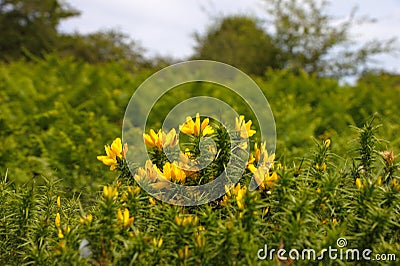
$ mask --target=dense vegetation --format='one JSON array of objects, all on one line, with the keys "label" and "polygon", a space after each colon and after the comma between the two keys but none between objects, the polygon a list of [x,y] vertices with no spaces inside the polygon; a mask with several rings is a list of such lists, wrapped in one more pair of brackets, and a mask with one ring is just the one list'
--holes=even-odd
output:
[{"label": "dense vegetation", "polygon": [[[267,243],[275,248],[282,242],[286,248],[321,247],[331,244],[339,237],[347,237],[354,247],[373,247],[375,252],[396,253],[399,248],[399,196],[392,181],[397,179],[397,163],[393,161],[389,173],[387,158],[377,152],[399,150],[398,92],[400,88],[398,77],[385,74],[364,76],[356,86],[340,86],[334,79],[321,79],[303,72],[298,75],[286,71],[268,72],[266,77],[254,77],[269,100],[276,120],[278,140],[276,165],[280,180],[268,194],[264,192],[248,193],[246,213],[235,204],[223,207],[216,203],[194,208],[180,208],[157,202],[149,206],[150,196],[144,191],[139,191],[132,178],[121,177],[110,171],[95,158],[104,152],[102,146],[121,134],[121,120],[126,106],[135,88],[153,72],[148,70],[132,73],[126,71],[122,63],[97,65],[49,56],[44,60],[33,62],[22,61],[5,64],[0,67],[1,93],[1,171],[3,178],[1,188],[2,232],[2,262],[18,262],[55,263],[70,261],[81,263],[85,261],[79,254],[78,244],[84,239],[89,241],[93,255],[87,262],[106,264],[111,262],[124,264],[128,259],[140,264],[152,257],[153,263],[195,262],[200,259],[204,264],[220,261],[225,264],[256,263],[257,250]],[[172,102],[181,100],[203,92],[229,102],[232,97],[205,85],[194,84],[182,89],[174,88]],[[128,209],[135,222],[127,227],[113,227],[117,222],[117,209]],[[96,192],[108,184],[118,185],[119,196],[108,200]],[[196,225],[180,226],[174,222],[174,216],[181,215],[196,215]],[[367,126],[360,133],[350,126],[362,126],[373,118],[373,125],[382,125],[376,132]],[[156,112],[168,112],[170,97],[165,97]],[[80,223],[79,219],[90,213],[94,224]],[[251,119],[252,113],[237,104],[238,112]],[[155,115],[149,122],[149,126],[155,129],[161,126]],[[59,227],[65,236],[66,225],[72,230],[64,239],[57,236]],[[57,213],[61,214],[62,226],[58,227],[53,223]],[[163,238],[163,244],[152,246],[153,237],[158,241]],[[364,185],[357,190],[356,181],[360,177]],[[325,139],[330,139],[329,151],[322,143]],[[361,171],[363,164],[371,166],[367,172]],[[61,207],[56,206],[56,197],[61,196]],[[229,250],[214,249],[223,243]],[[189,249],[187,257],[178,255],[185,252],[185,244]],[[248,173],[241,182],[244,186],[249,180]],[[259,209],[260,214],[252,215],[252,208]],[[206,230],[198,235],[199,225]],[[379,176],[386,181],[377,185]],[[205,236],[204,244],[197,239]],[[239,244],[244,241],[249,244],[244,247]],[[167,230],[173,223],[175,230]],[[387,143],[381,137],[392,140]]]},{"label": "dense vegetation", "polygon": [[[85,35],[69,35],[57,33],[57,26],[62,19],[79,13],[58,0],[38,1],[0,0],[0,60],[0,222],[0,265],[7,265],[243,265],[265,265],[396,264],[400,258],[400,185],[398,155],[400,148],[400,75],[362,69],[371,55],[390,50],[389,43],[376,43],[351,52],[335,63],[326,59],[332,49],[350,40],[348,33],[351,21],[335,28],[323,12],[324,2],[304,1],[306,8],[302,9],[298,1],[267,1],[272,9],[275,29],[284,39],[264,30],[257,19],[241,16],[228,17],[214,23],[204,35],[197,35],[197,45],[193,57],[220,60],[234,65],[250,74],[269,101],[277,126],[277,145],[275,154],[267,153],[259,139],[258,124],[253,113],[239,97],[224,87],[197,82],[181,85],[161,97],[148,119],[147,127],[158,132],[163,119],[173,106],[194,96],[205,95],[221,99],[246,118],[243,123],[252,120],[252,127],[245,129],[236,121],[236,137],[244,140],[243,129],[249,134],[251,156],[238,184],[227,190],[225,195],[207,204],[191,207],[175,206],[155,199],[137,183],[149,176],[158,181],[163,178],[179,184],[194,185],[208,182],[221,172],[229,154],[227,135],[218,123],[202,118],[195,122],[183,124],[183,137],[177,139],[174,131],[164,136],[171,146],[179,144],[186,157],[195,158],[199,155],[198,141],[206,134],[217,143],[218,157],[204,170],[190,172],[179,169],[166,159],[161,148],[162,133],[142,132],[154,165],[138,165],[134,174],[129,172],[125,155],[136,148],[130,143],[120,143],[122,123],[126,107],[137,86],[171,60],[144,58],[140,47],[117,31],[101,32]],[[346,238],[347,244],[341,251],[372,249],[371,259],[378,254],[386,255],[387,261],[330,260],[326,255],[323,260],[279,260],[276,254],[264,261],[258,259],[259,250],[268,244],[268,250],[283,248],[288,251],[312,248],[319,252],[327,247],[338,248],[339,238]],[[360,75],[356,85],[344,85],[336,78],[349,73]],[[177,200],[176,195],[166,190],[166,183],[160,182],[162,196]],[[248,189],[253,174],[261,183],[255,192]],[[303,17],[304,29],[295,27]],[[297,47],[307,45],[306,52]],[[313,15],[304,16],[305,9]],[[26,32],[23,39],[18,32]],[[324,47],[316,46],[315,39]]]}]

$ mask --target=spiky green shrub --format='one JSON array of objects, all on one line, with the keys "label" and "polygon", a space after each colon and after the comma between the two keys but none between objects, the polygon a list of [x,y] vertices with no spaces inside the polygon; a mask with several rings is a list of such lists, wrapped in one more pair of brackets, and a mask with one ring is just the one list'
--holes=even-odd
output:
[{"label": "spiky green shrub", "polygon": [[[395,254],[399,260],[400,240],[400,187],[397,175],[399,166],[392,151],[386,147],[387,143],[375,137],[377,128],[371,121],[360,128],[356,128],[359,138],[349,149],[349,157],[342,158],[332,153],[333,140],[316,141],[312,155],[295,163],[291,162],[276,161],[269,155],[266,160],[273,160],[262,186],[251,192],[247,187],[252,176],[251,167],[244,174],[239,183],[229,190],[223,197],[207,204],[193,207],[174,206],[157,200],[141,189],[127,168],[124,158],[126,152],[119,140],[109,149],[114,149],[115,160],[113,170],[118,175],[114,182],[103,187],[94,199],[81,204],[81,199],[70,198],[60,190],[57,182],[41,178],[34,179],[22,187],[16,186],[5,176],[0,185],[0,234],[0,264],[9,265],[31,264],[40,265],[178,265],[275,265],[293,263],[297,265],[325,265],[370,263],[366,261],[331,260],[326,256],[321,260],[280,261],[276,254],[265,260],[258,259],[257,254],[266,244],[269,250],[282,248],[299,250],[313,248],[318,252],[330,246],[337,249],[337,239],[344,238],[348,241],[342,252],[351,249],[371,249],[374,254]],[[395,261],[374,261],[374,264],[396,264]],[[257,147],[252,148],[252,157],[258,160]],[[157,149],[153,142],[148,142],[149,149]],[[167,175],[159,166],[160,174]]]}]

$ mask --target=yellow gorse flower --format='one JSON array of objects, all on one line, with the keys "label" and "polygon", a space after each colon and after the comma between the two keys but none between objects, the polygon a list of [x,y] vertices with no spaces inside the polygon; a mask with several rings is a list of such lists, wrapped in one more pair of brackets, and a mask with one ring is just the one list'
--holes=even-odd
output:
[{"label": "yellow gorse flower", "polygon": [[64,235],[61,229],[58,229],[58,238],[62,239],[63,237],[64,239]]},{"label": "yellow gorse flower", "polygon": [[55,224],[57,228],[59,228],[61,224],[61,220],[60,215],[61,214],[57,213],[55,219]]},{"label": "yellow gorse flower", "polygon": [[163,131],[163,140],[164,146],[166,146],[173,147],[177,145],[178,139],[178,134],[177,136],[175,128],[172,128],[166,135]]},{"label": "yellow gorse flower", "polygon": [[68,234],[69,234],[71,230],[69,225],[68,224],[65,228],[64,226],[64,232],[63,231],[61,228],[61,218],[59,213],[57,213],[55,219],[55,224],[58,229],[58,238],[62,239],[63,237],[64,239],[64,233],[65,233]]},{"label": "yellow gorse flower", "polygon": [[59,242],[57,246],[54,250],[54,252],[56,255],[60,255],[63,251],[64,250],[66,245],[64,240],[63,240]]},{"label": "yellow gorse flower", "polygon": [[209,118],[205,118],[200,125],[200,117],[198,112],[196,115],[195,121],[193,121],[192,117],[187,116],[185,124],[180,127],[180,131],[187,135],[202,136],[210,135],[214,133],[214,129],[209,125]]},{"label": "yellow gorse flower", "polygon": [[195,237],[195,239],[197,246],[201,248],[205,246],[206,242],[206,240],[205,236],[199,233],[197,233]]},{"label": "yellow gorse flower", "polygon": [[163,242],[163,238],[161,238],[158,240],[155,238],[153,238],[152,241],[154,247],[160,248],[162,246]]},{"label": "yellow gorse flower", "polygon": [[161,174],[166,179],[172,182],[178,182],[184,184],[186,180],[186,176],[185,171],[184,171],[178,166],[174,163],[166,162],[163,167],[163,173],[159,172],[160,176]]},{"label": "yellow gorse flower", "polygon": [[376,183],[379,187],[382,183],[382,176],[378,176]]},{"label": "yellow gorse flower", "polygon": [[240,209],[244,209],[245,205],[245,195],[247,191],[247,187],[245,186],[241,186],[241,184],[239,182],[237,185],[231,188],[230,188],[227,186],[225,186],[225,189],[226,193],[223,197],[221,204],[224,205],[226,205],[230,197],[231,198],[235,198],[237,205],[239,208]]},{"label": "yellow gorse flower", "polygon": [[149,202],[151,205],[155,205],[156,204],[156,200],[152,197],[149,198]]},{"label": "yellow gorse flower", "polygon": [[186,180],[186,175],[184,171],[177,166],[168,162],[164,165],[162,171],[154,164],[150,160],[146,160],[145,169],[139,167],[137,175],[135,173],[134,179],[138,182],[144,182],[151,185],[155,189],[162,189],[170,186],[169,180],[171,182],[179,182],[184,183]]},{"label": "yellow gorse flower", "polygon": [[150,147],[156,147],[160,152],[162,149],[164,144],[164,147],[168,147],[166,146],[172,147],[176,146],[178,141],[178,137],[176,133],[176,131],[173,127],[168,133],[164,133],[161,129],[156,133],[153,129],[150,129],[149,134],[144,133],[143,136],[144,142]]},{"label": "yellow gorse flower", "polygon": [[183,154],[182,150],[179,154],[179,165],[181,169],[185,169],[183,171],[185,172],[186,176],[190,176],[194,180],[197,176],[199,169],[198,164],[199,166],[199,161],[197,160],[196,159],[194,154],[188,149],[187,148]]},{"label": "yellow gorse flower", "polygon": [[315,166],[315,169],[325,171],[327,167],[326,163],[322,163],[322,165],[319,165],[318,162]]},{"label": "yellow gorse flower", "polygon": [[150,182],[154,182],[157,180],[158,174],[158,169],[156,165],[151,162],[151,160],[147,160],[145,164],[145,168],[144,169],[140,167],[138,170],[137,174],[135,174],[134,178],[137,182],[141,182],[145,179]]},{"label": "yellow gorse flower", "polygon": [[116,186],[115,188],[111,186],[104,186],[103,189],[103,196],[108,200],[112,200],[112,199],[117,197],[118,195],[118,191]]},{"label": "yellow gorse flower", "polygon": [[116,169],[118,164],[117,159],[117,157],[121,159],[123,159],[125,156],[128,149],[127,145],[125,144],[123,149],[122,144],[122,143],[120,138],[116,138],[112,143],[111,146],[107,145],[105,145],[106,156],[97,156],[97,159],[103,162],[103,164],[110,166],[110,170],[112,171]]},{"label": "yellow gorse flower", "polygon": [[178,250],[179,259],[180,257],[183,260],[187,259],[191,254],[191,250],[190,252],[188,245],[185,245],[183,249],[182,248]]},{"label": "yellow gorse flower", "polygon": [[244,187],[238,189],[236,197],[236,202],[238,206],[239,209],[244,209],[245,195],[247,191],[247,187],[244,186]]},{"label": "yellow gorse flower", "polygon": [[361,189],[363,186],[363,185],[360,178],[357,178],[355,182],[357,189]]},{"label": "yellow gorse flower", "polygon": [[330,139],[326,139],[324,142],[325,147],[328,147],[326,148],[330,147],[331,141]]},{"label": "yellow gorse flower", "polygon": [[240,131],[240,134],[241,138],[247,138],[253,136],[256,132],[256,131],[251,129],[252,121],[250,120],[249,119],[246,123],[243,115],[241,115],[238,119],[236,116],[235,121],[235,129],[238,131]]},{"label": "yellow gorse flower", "polygon": [[60,228],[58,228],[58,238],[63,239],[64,237],[64,233],[67,234],[69,234],[71,230],[70,226],[68,224],[68,226],[63,229],[65,230],[63,230]]},{"label": "yellow gorse flower", "polygon": [[238,191],[242,188],[240,183],[237,184],[237,185],[230,188],[227,186],[225,186],[226,196],[231,197],[237,195]]},{"label": "yellow gorse flower", "polygon": [[393,178],[392,180],[393,190],[398,191],[396,192],[400,192],[400,183],[398,183],[396,178]]},{"label": "yellow gorse flower", "polygon": [[156,147],[160,150],[162,150],[162,132],[160,129],[157,134],[153,129],[150,129],[149,134],[143,134],[143,138],[146,144],[151,147]]},{"label": "yellow gorse flower", "polygon": [[270,176],[269,170],[270,169],[264,166],[261,166],[257,168],[252,164],[248,166],[248,169],[254,174],[255,180],[261,189],[265,190],[266,189],[272,189],[279,178],[278,174],[274,171]]},{"label": "yellow gorse flower", "polygon": [[130,217],[129,210],[126,208],[125,207],[123,214],[122,212],[119,208],[117,214],[118,221],[118,225],[119,223],[120,227],[128,227],[132,225],[134,221],[134,217]]},{"label": "yellow gorse flower", "polygon": [[[152,168],[149,167],[150,173],[151,171],[150,176],[154,176],[149,179],[152,183],[153,181],[152,187],[155,189],[161,189],[166,188],[170,186],[169,182],[179,183],[184,184],[186,181],[186,172],[176,165],[176,162],[172,163],[168,162],[166,162],[163,167],[162,171],[155,166]],[[154,168],[155,174],[153,171]],[[143,175],[143,170],[142,173]]]},{"label": "yellow gorse flower", "polygon": [[82,217],[81,216],[80,221],[82,224],[87,224],[87,225],[91,223],[93,218],[92,215],[93,214],[89,214],[84,217]]},{"label": "yellow gorse flower", "polygon": [[61,205],[60,195],[59,197],[58,195],[56,202],[57,208],[60,209]]},{"label": "yellow gorse flower", "polygon": [[175,224],[179,226],[183,226],[184,227],[190,225],[194,226],[198,224],[198,217],[193,215],[187,216],[181,217],[183,216],[176,215],[174,218]]},{"label": "yellow gorse flower", "polygon": [[141,190],[139,186],[133,186],[135,187],[128,186],[127,189],[128,193],[132,196],[134,196],[140,193]]},{"label": "yellow gorse flower", "polygon": [[261,186],[264,190],[265,188],[266,187],[272,189],[276,183],[279,178],[279,175],[275,172],[272,173],[272,174],[267,177],[269,178],[266,178],[264,187],[262,186]]},{"label": "yellow gorse flower", "polygon": [[266,167],[269,171],[269,169],[273,169],[274,167],[275,154],[273,152],[270,156],[266,148],[266,142],[264,141],[259,148],[257,143],[254,144],[254,155],[250,153],[250,157],[248,162],[247,167],[251,172],[255,168],[254,163],[256,163],[260,166]]}]

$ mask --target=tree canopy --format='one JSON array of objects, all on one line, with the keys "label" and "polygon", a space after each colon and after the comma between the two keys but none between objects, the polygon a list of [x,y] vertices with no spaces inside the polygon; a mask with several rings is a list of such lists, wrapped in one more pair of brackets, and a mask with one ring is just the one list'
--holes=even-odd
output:
[{"label": "tree canopy", "polygon": [[[329,2],[325,0],[264,0],[265,6],[265,16],[257,19],[246,16],[230,16],[214,20],[205,33],[195,35],[196,44],[194,58],[199,58],[217,60],[231,64],[252,74],[263,75],[267,68],[289,69],[295,72],[304,71],[321,76],[341,77],[349,75],[358,75],[371,69],[369,64],[375,55],[393,52],[395,48],[395,39],[385,40],[372,40],[364,44],[357,43],[351,33],[352,28],[360,23],[371,22],[368,18],[357,19],[354,10],[346,19],[338,20],[328,14],[327,9]],[[267,23],[261,25],[260,20]]]},{"label": "tree canopy", "polygon": [[60,53],[67,56],[72,56],[83,60],[90,63],[119,62],[123,61],[132,63],[133,65],[142,64],[146,61],[143,56],[143,49],[134,41],[130,39],[127,35],[120,31],[116,30],[108,30],[104,31],[100,31],[84,35],[77,34],[69,35],[64,35],[62,44],[60,44]]},{"label": "tree canopy", "polygon": [[333,17],[328,14],[327,9],[329,2],[326,0],[265,0],[267,13],[273,27],[272,33],[274,44],[283,51],[286,67],[293,69],[302,69],[309,73],[315,73],[319,75],[339,77],[347,75],[356,75],[361,73],[369,68],[368,64],[374,55],[385,53],[389,53],[395,50],[395,39],[383,41],[373,40],[364,44],[356,45],[356,41],[351,34],[351,29],[358,24],[373,22],[368,18],[364,17],[359,19],[356,18],[356,13],[354,8],[347,18],[339,22]]},{"label": "tree canopy", "polygon": [[199,59],[209,59],[227,63],[237,67],[248,73],[258,75],[262,75],[269,67],[274,69],[282,67],[280,58],[281,54],[280,51],[273,43],[270,36],[266,34],[259,24],[257,19],[244,16],[228,16],[214,23],[204,35],[196,34],[197,46],[196,44],[194,58]]},{"label": "tree canopy", "polygon": [[[296,73],[303,71],[320,76],[340,77],[352,75],[358,75],[371,70],[371,59],[378,55],[395,51],[395,39],[383,41],[375,40],[362,44],[357,42],[351,32],[352,28],[359,23],[369,22],[364,18],[358,19],[353,11],[346,19],[339,20],[329,15],[328,9],[329,1],[325,0],[263,0],[265,7],[265,14],[257,18],[244,15],[235,15],[214,19],[205,32],[194,36],[196,42],[191,59],[208,59],[228,63],[250,74],[263,76],[268,69],[288,69]],[[124,33],[118,30],[105,30],[87,34],[65,34],[58,32],[58,25],[64,20],[81,14],[62,0],[0,0],[0,61],[10,61],[21,58],[30,58],[55,52],[62,56],[70,56],[93,64],[114,61],[124,61],[134,68],[141,67],[158,67],[175,61],[173,59],[165,57],[148,58],[144,57],[144,49]]]},{"label": "tree canopy", "polygon": [[36,55],[43,53],[52,51],[57,43],[58,37],[57,27],[62,20],[79,14],[79,12],[71,7],[63,1],[57,0],[0,0],[0,60],[9,60],[21,57],[26,53],[30,53]]}]

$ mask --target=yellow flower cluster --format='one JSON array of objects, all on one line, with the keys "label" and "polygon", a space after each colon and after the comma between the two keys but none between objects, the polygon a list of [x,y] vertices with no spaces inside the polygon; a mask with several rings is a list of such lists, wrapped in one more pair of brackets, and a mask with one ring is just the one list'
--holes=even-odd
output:
[{"label": "yellow flower cluster", "polygon": [[169,186],[168,181],[170,182],[184,184],[186,181],[186,172],[179,167],[174,161],[174,163],[166,162],[163,167],[162,171],[154,164],[150,160],[146,160],[145,168],[139,168],[137,174],[133,177],[137,182],[141,182],[145,181],[151,184],[154,189],[161,189],[165,188]]},{"label": "yellow flower cluster", "polygon": [[174,163],[166,162],[163,167],[163,172],[159,171],[159,174],[169,181],[174,182],[178,182],[184,184],[186,180],[186,175],[184,171],[178,166]]},{"label": "yellow flower cluster", "polygon": [[97,156],[97,159],[101,161],[104,165],[110,166],[110,170],[112,171],[116,169],[118,165],[117,156],[120,160],[121,159],[125,158],[128,148],[127,144],[125,144],[122,148],[122,143],[120,138],[116,138],[112,143],[111,146],[107,145],[105,145],[106,156]]},{"label": "yellow flower cluster", "polygon": [[205,228],[203,226],[199,226],[195,232],[195,241],[198,247],[201,248],[205,246],[206,242],[206,237],[204,235]]},{"label": "yellow flower cluster", "polygon": [[183,260],[187,259],[191,254],[191,250],[190,252],[188,245],[185,245],[184,248],[182,248],[178,249],[178,254],[180,259],[181,258]]},{"label": "yellow flower cluster", "polygon": [[[366,183],[365,181],[367,180],[362,181],[362,179],[360,178],[356,178],[355,183],[357,189],[362,189]],[[378,176],[378,178],[376,180],[375,185],[380,186],[382,185],[382,176]],[[393,188],[397,187],[396,186],[396,180],[394,179],[392,180]],[[400,192],[400,185],[399,187],[398,186]]]},{"label": "yellow flower cluster", "polygon": [[173,128],[170,132],[166,133],[160,129],[157,134],[153,129],[150,129],[150,130],[149,134],[143,134],[143,139],[147,146],[152,147],[156,147],[160,152],[163,148],[163,144],[165,148],[169,146],[172,147],[176,146],[178,139],[175,129]]},{"label": "yellow flower cluster", "polygon": [[163,238],[158,239],[158,240],[155,238],[153,238],[152,241],[154,247],[160,248],[162,246],[163,242]]},{"label": "yellow flower cluster", "polygon": [[326,163],[322,163],[320,166],[318,163],[315,165],[315,169],[323,171],[325,171],[327,167]]},{"label": "yellow flower cluster", "polygon": [[235,123],[235,129],[238,131],[240,131],[240,135],[242,139],[248,138],[252,136],[256,133],[256,131],[251,129],[252,121],[250,120],[246,122],[243,115],[241,115],[238,119],[236,116]]},{"label": "yellow flower cluster", "polygon": [[331,141],[330,139],[326,139],[324,142],[325,147],[328,148],[330,147]]},{"label": "yellow flower cluster", "polygon": [[[165,162],[163,166],[158,166],[150,160],[147,160],[144,167],[139,167],[137,173],[133,177],[139,183],[143,182],[155,189],[163,189],[171,187],[171,183],[184,184],[188,182],[188,177],[192,180],[196,180],[199,174],[196,158],[196,154],[188,148],[184,152],[180,152],[180,162]],[[256,181],[259,183],[262,189],[273,188],[275,181],[280,177],[275,173],[269,174],[269,170],[274,168],[274,164],[275,154],[268,155],[266,148],[266,141],[259,146],[259,143],[254,144],[254,151],[251,155],[247,167],[255,176]],[[178,145],[179,140],[175,129],[170,130],[168,133],[162,131],[161,129],[157,132],[150,128],[149,134],[143,133],[143,140],[148,147],[157,148],[153,151],[162,151],[164,147],[173,147]],[[195,118],[187,117],[185,123],[179,127],[183,134],[202,137],[214,134],[215,130],[210,124],[210,118],[201,118],[197,112]],[[122,143],[120,138],[116,138],[110,146],[105,145],[106,156],[98,156],[97,158],[105,164],[110,166],[110,170],[115,170],[123,158],[124,160],[127,149],[122,147]],[[254,135],[256,131],[251,129],[252,123],[251,119],[246,122],[244,115],[235,118],[235,128],[240,134],[240,138],[248,138]],[[244,208],[244,197],[248,188],[239,185],[232,190],[239,208]],[[118,195],[118,187],[106,186],[103,189],[104,198],[108,200],[114,200]],[[122,202],[129,196],[133,196],[140,192],[140,187],[132,188],[128,186],[128,193],[122,194]],[[155,200],[151,199],[149,204],[155,204]]]},{"label": "yellow flower cluster", "polygon": [[[248,162],[247,168],[253,173],[256,181],[259,186],[262,190],[271,189],[273,188],[276,182],[279,178],[278,174],[274,171],[271,175],[269,170],[274,169],[275,154],[268,155],[268,152],[266,148],[266,142],[263,142],[259,147],[257,143],[254,144],[254,153],[255,154],[251,153],[250,158]],[[253,164],[257,163],[258,167]]]},{"label": "yellow flower cluster", "polygon": [[194,226],[198,224],[198,217],[193,215],[188,216],[184,216],[176,215],[174,218],[175,224],[179,226],[183,226],[184,227],[190,225]]},{"label": "yellow flower cluster", "polygon": [[56,247],[55,246],[54,253],[57,255],[61,255],[61,254],[65,248],[66,246],[65,240],[61,240]]},{"label": "yellow flower cluster", "polygon": [[128,185],[127,190],[130,196],[134,196],[140,193],[141,190],[139,186],[133,186],[135,187],[129,186]]},{"label": "yellow flower cluster", "polygon": [[138,169],[137,174],[135,174],[134,179],[138,182],[143,182],[146,177],[148,179],[146,180],[150,183],[156,182],[158,178],[158,171],[159,171],[156,165],[151,162],[151,160],[147,160],[144,168],[140,167]]},{"label": "yellow flower cluster", "polygon": [[117,187],[108,186],[104,186],[103,189],[103,195],[105,199],[110,200],[111,200],[117,197],[118,195],[118,191]]},{"label": "yellow flower cluster", "polygon": [[61,201],[60,196],[58,196],[56,202],[57,208],[60,209],[61,207]]},{"label": "yellow flower cluster", "polygon": [[61,225],[61,218],[59,213],[57,213],[55,219],[55,224],[58,229]]},{"label": "yellow flower cluster", "polygon": [[239,209],[244,209],[245,205],[244,203],[245,199],[245,195],[247,191],[247,187],[243,187],[243,188],[238,190],[237,192],[236,199],[237,204]]},{"label": "yellow flower cluster", "polygon": [[57,213],[55,219],[55,224],[58,230],[58,234],[57,234],[60,239],[64,238],[64,234],[66,234],[70,233],[71,230],[69,225],[67,225],[64,229],[63,231],[61,228],[61,220],[60,213]]},{"label": "yellow flower cluster", "polygon": [[257,163],[258,166],[263,166],[269,169],[273,169],[274,167],[275,154],[274,153],[270,155],[269,155],[267,150],[266,147],[266,142],[264,141],[259,148],[257,143],[254,144],[254,154],[252,153],[251,152],[250,157],[248,163],[248,168],[250,171],[255,168],[254,164]]},{"label": "yellow flower cluster", "polygon": [[92,219],[93,219],[92,214],[89,214],[85,216],[80,218],[80,222],[83,224],[89,225],[90,223],[91,225]]},{"label": "yellow flower cluster", "polygon": [[225,187],[226,193],[223,197],[222,202],[221,200],[221,205],[226,205],[230,197],[231,198],[235,198],[236,200],[237,205],[239,208],[240,209],[244,209],[245,205],[245,196],[247,192],[247,187],[245,186],[242,187],[240,183],[237,184],[237,185],[230,189],[227,186]]},{"label": "yellow flower cluster", "polygon": [[274,171],[271,175],[268,170],[266,170],[262,167],[255,168],[253,165],[250,170],[254,175],[256,181],[259,186],[262,190],[272,189],[276,183],[279,178],[279,175],[275,172]]},{"label": "yellow flower cluster", "polygon": [[126,207],[123,212],[119,209],[118,210],[117,214],[118,224],[121,228],[124,227],[129,227],[133,224],[134,220],[134,217],[130,217],[130,214],[128,209]]},{"label": "yellow flower cluster", "polygon": [[206,243],[206,239],[204,235],[198,234],[197,234],[195,238],[196,243],[199,248],[200,248],[204,247]]},{"label": "yellow flower cluster", "polygon": [[209,118],[204,119],[200,125],[200,117],[198,112],[196,115],[195,122],[191,117],[187,117],[186,120],[185,124],[180,127],[180,131],[188,135],[200,136],[200,135],[204,137],[205,136],[210,135],[214,133],[214,129],[209,125]]}]

